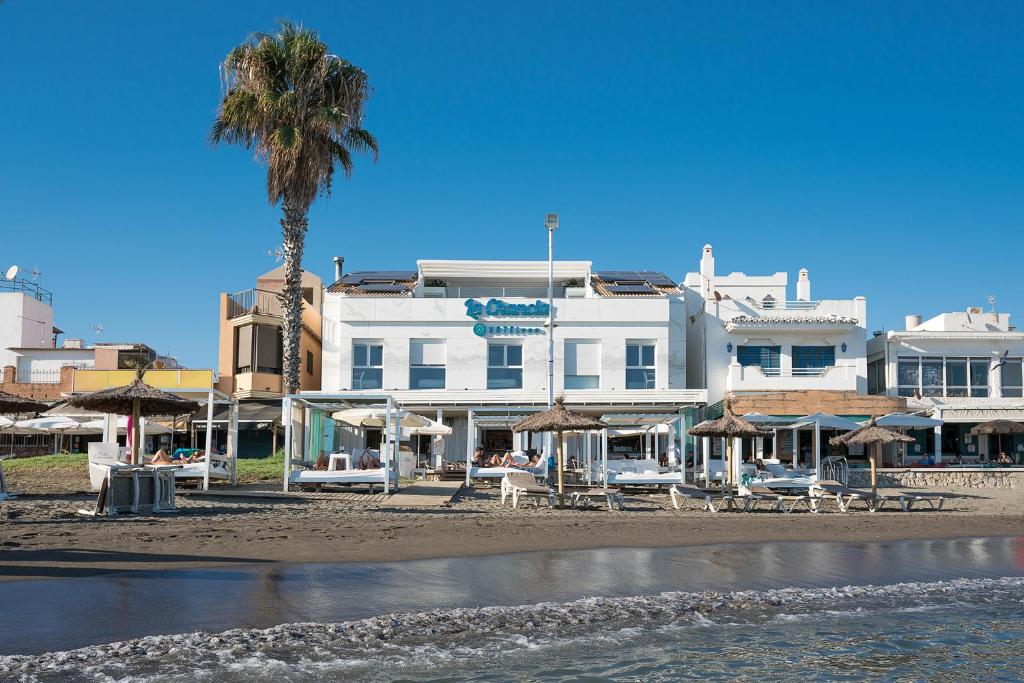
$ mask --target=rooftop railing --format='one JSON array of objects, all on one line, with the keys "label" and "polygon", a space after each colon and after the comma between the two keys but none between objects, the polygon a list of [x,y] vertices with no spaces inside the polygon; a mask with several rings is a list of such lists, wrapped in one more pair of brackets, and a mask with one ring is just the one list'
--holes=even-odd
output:
[{"label": "rooftop railing", "polygon": [[257,314],[281,317],[283,313],[283,308],[277,293],[258,289],[250,289],[228,295],[228,319],[236,318],[244,315]]},{"label": "rooftop railing", "polygon": [[790,301],[776,300],[770,300],[753,301],[754,307],[763,310],[813,310],[819,305],[820,301],[794,300]]},{"label": "rooftop railing", "polygon": [[22,279],[10,280],[0,279],[0,291],[10,291],[21,292],[47,305],[52,306],[52,292],[41,287],[36,283]]},{"label": "rooftop railing", "polygon": [[[448,297],[461,298],[514,298],[547,299],[547,287],[525,286],[475,286],[473,287],[446,287],[446,293]],[[561,286],[555,286],[553,290],[553,298],[565,298],[565,288]]]}]

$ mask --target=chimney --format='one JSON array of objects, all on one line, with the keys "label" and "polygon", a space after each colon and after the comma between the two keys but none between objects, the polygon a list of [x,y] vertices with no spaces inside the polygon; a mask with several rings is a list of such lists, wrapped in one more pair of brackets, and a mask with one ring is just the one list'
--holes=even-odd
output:
[{"label": "chimney", "polygon": [[712,245],[705,244],[702,251],[702,255],[700,263],[700,273],[702,280],[703,297],[706,299],[710,296],[715,274],[715,269]]},{"label": "chimney", "polygon": [[921,315],[914,314],[905,316],[905,325],[906,331],[911,331],[918,327],[922,324],[923,320]]},{"label": "chimney", "polygon": [[343,273],[344,257],[338,256],[334,256],[333,260],[335,267],[335,282],[339,282],[343,278]]},{"label": "chimney", "polygon": [[810,283],[807,269],[805,268],[799,270],[797,285],[796,286],[796,297],[797,301],[810,301]]}]

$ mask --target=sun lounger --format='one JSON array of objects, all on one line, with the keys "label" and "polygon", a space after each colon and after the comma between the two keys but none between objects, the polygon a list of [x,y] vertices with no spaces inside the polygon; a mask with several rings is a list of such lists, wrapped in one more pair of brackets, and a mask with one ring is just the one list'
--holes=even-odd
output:
[{"label": "sun lounger", "polygon": [[903,494],[906,500],[905,511],[910,512],[914,504],[919,502],[928,505],[931,510],[938,511],[942,510],[944,500],[944,496],[936,494],[932,495],[923,495]]},{"label": "sun lounger", "polygon": [[574,510],[580,507],[586,508],[590,506],[592,500],[605,498],[609,510],[624,510],[624,497],[621,491],[614,489],[591,488],[586,490],[576,490],[571,493],[571,505]]},{"label": "sun lounger", "polygon": [[546,499],[549,507],[553,508],[555,504],[555,494],[554,490],[546,486],[538,484],[533,474],[525,471],[514,471],[505,475],[501,483],[502,496],[501,501],[503,506],[507,497],[511,496],[512,508],[518,508],[520,500],[524,498],[533,498],[537,500]]},{"label": "sun lounger", "polygon": [[805,505],[809,511],[816,512],[819,499],[807,494],[796,495],[787,493],[780,493],[774,490],[759,486],[748,485],[739,487],[740,498],[744,500],[744,506],[743,511],[750,511],[756,508],[758,502],[764,501],[769,503],[771,508],[788,514],[801,504]]},{"label": "sun lounger", "polygon": [[861,501],[869,512],[874,512],[884,509],[885,504],[889,502],[895,502],[903,512],[909,511],[907,503],[907,496],[900,494],[879,494],[848,487],[833,481],[825,481],[811,487],[811,495],[815,495],[815,491],[819,490],[826,495],[834,495],[842,512],[852,511],[853,502]]},{"label": "sun lounger", "polygon": [[676,484],[669,488],[670,498],[675,509],[682,510],[682,503],[688,500],[698,501],[702,503],[702,509],[714,513],[718,512],[724,506],[732,506],[734,499],[733,495],[724,495],[717,497],[719,503],[717,508],[715,504],[716,497],[709,493],[698,488]]}]

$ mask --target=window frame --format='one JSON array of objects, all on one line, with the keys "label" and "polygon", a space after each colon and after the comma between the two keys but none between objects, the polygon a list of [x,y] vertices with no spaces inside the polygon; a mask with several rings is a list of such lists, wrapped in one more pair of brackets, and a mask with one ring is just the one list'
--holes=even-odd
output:
[{"label": "window frame", "polygon": [[[446,389],[446,378],[447,344],[446,340],[420,339],[410,339],[409,387],[410,390],[415,390]],[[445,363],[441,364],[432,364],[422,363],[414,364],[411,359],[412,353],[412,349],[415,344],[422,344],[425,342],[430,344],[443,345],[445,348]],[[440,369],[440,387],[427,387],[415,386],[414,377],[415,370],[436,370]]]},{"label": "window frame", "polygon": [[[836,345],[791,345],[791,366],[793,375],[814,376],[820,376],[827,370],[836,366]],[[821,363],[817,365],[802,365],[797,362],[799,348],[802,362],[804,354],[815,361],[820,359]],[[826,362],[831,354],[831,363]]]},{"label": "window frame", "polygon": [[[929,355],[904,355],[896,357],[897,370],[895,387],[896,395],[903,397],[913,397],[916,391],[921,397],[944,398],[988,398],[991,393],[991,383],[988,378],[991,371],[990,359],[982,356],[960,355],[943,356]],[[950,385],[950,364],[964,364],[966,386],[960,384]],[[941,370],[941,384],[931,383],[925,384],[926,364],[934,371],[934,366],[938,365]],[[901,363],[914,368],[917,380],[915,384],[903,383],[900,370]],[[984,384],[975,384],[975,368],[982,365],[985,367]]]},{"label": "window frame", "polygon": [[[1019,398],[1024,396],[1024,360],[1020,357],[1015,357],[1007,359],[1000,367],[1000,396],[1006,398]],[[1022,380],[1021,384],[1017,384],[1007,385],[1003,380],[1007,366],[1011,364],[1020,367]]]},{"label": "window frame", "polygon": [[[764,376],[769,377],[779,377],[782,373],[781,365],[782,351],[782,345],[749,344],[745,344],[736,346],[736,361],[743,367],[758,367]],[[769,365],[764,365],[760,362],[752,363],[744,363],[740,353],[749,349],[762,349],[761,355],[763,359],[763,350],[767,350]],[[776,361],[776,365],[770,365],[773,355],[773,353]]]},{"label": "window frame", "polygon": [[[486,381],[488,390],[514,390],[523,388],[523,367],[524,363],[523,352],[523,346],[520,342],[508,341],[488,341],[487,346],[487,374]],[[502,370],[508,372],[518,370],[518,386],[494,386],[497,381],[503,381],[496,377],[492,377],[492,370]],[[518,365],[509,365],[508,348],[519,348],[519,360]],[[502,365],[492,365],[492,349],[502,347]]]},{"label": "window frame", "polygon": [[[563,388],[567,390],[586,390],[601,389],[601,365],[602,343],[600,339],[568,339],[563,342],[563,359],[568,359],[568,349],[571,344],[576,348],[580,345],[597,347],[597,374],[568,374],[566,363],[563,367]],[[578,371],[579,363],[577,359],[576,368]],[[578,349],[575,353],[578,360]],[[576,380],[589,380],[581,382]]]},{"label": "window frame", "polygon": [[[627,390],[653,390],[657,388],[657,341],[627,341],[625,359],[625,386]],[[643,381],[644,387],[631,386],[630,372],[642,372],[644,376]],[[630,347],[638,348],[635,362],[630,361]],[[646,348],[650,348],[650,364],[645,363]]]},{"label": "window frame", "polygon": [[[374,390],[383,389],[383,343],[372,341],[352,341],[352,390]],[[379,386],[364,386],[365,376],[369,373],[372,377],[378,373],[369,371],[378,371],[380,378],[378,382]],[[373,353],[374,348],[380,348],[380,357],[379,364],[374,364]],[[363,364],[359,364],[359,354],[357,350],[362,347],[366,349]],[[357,372],[362,371],[357,380]]]}]

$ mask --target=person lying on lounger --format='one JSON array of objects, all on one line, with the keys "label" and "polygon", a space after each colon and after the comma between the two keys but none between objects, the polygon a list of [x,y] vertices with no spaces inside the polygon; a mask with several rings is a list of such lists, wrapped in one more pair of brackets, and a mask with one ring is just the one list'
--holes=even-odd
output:
[{"label": "person lying on lounger", "polygon": [[150,464],[157,465],[171,465],[175,463],[170,457],[166,450],[160,448],[150,461]]},{"label": "person lying on lounger", "polygon": [[362,470],[377,469],[381,467],[381,463],[378,457],[374,456],[367,448],[360,456],[357,463],[357,468]]},{"label": "person lying on lounger", "polygon": [[495,455],[491,457],[489,466],[494,467],[514,467],[516,464],[511,454],[506,452],[503,456]]},{"label": "person lying on lounger", "polygon": [[540,456],[538,454],[534,454],[529,456],[527,462],[520,464],[516,464],[512,466],[521,468],[528,469],[536,468],[541,466]]}]

